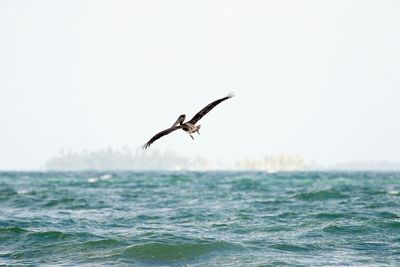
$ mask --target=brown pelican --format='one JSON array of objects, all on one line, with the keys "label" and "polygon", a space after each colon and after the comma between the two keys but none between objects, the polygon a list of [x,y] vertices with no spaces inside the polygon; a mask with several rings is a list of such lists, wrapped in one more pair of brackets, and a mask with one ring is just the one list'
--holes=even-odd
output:
[{"label": "brown pelican", "polygon": [[200,136],[199,130],[201,125],[195,125],[199,120],[211,110],[220,103],[228,99],[233,97],[233,94],[230,94],[227,96],[219,99],[212,102],[206,106],[201,110],[189,121],[185,122],[186,115],[184,114],[180,115],[176,121],[171,127],[160,132],[155,135],[145,144],[144,144],[142,148],[145,149],[149,147],[153,142],[162,137],[176,130],[181,129],[188,133],[194,141],[192,134],[197,132]]}]

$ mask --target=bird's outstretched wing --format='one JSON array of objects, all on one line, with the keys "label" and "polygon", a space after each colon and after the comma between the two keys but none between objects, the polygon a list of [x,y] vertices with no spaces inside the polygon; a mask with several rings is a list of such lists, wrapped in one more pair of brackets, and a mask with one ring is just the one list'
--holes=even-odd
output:
[{"label": "bird's outstretched wing", "polygon": [[211,110],[220,103],[228,99],[233,97],[234,95],[232,94],[227,95],[229,96],[224,97],[213,102],[209,104],[201,110],[189,121],[188,122],[192,124],[196,124],[199,120]]},{"label": "bird's outstretched wing", "polygon": [[179,126],[175,126],[164,130],[160,132],[155,135],[146,143],[142,146],[143,149],[147,149],[152,143],[163,136],[168,134],[176,130],[181,128],[180,124]]}]

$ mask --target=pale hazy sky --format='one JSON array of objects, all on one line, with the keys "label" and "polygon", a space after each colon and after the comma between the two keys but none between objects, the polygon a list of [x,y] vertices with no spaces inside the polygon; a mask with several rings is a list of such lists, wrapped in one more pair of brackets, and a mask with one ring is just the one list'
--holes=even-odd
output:
[{"label": "pale hazy sky", "polygon": [[159,130],[170,126],[180,114],[186,113],[189,118],[210,101],[232,92],[236,94],[234,98],[223,103],[201,120],[203,134],[193,141],[183,132],[176,132],[154,143],[150,149],[171,150],[184,155],[198,154],[206,158],[231,160],[246,157],[258,157],[280,153],[297,154],[321,164],[331,164],[347,161],[400,161],[400,1],[379,0],[307,1],[294,0],[258,1],[245,0],[175,1],[98,1],[41,1],[2,0],[0,4],[0,169],[42,169],[45,161],[59,153],[60,149],[76,151],[127,147],[137,149]]}]

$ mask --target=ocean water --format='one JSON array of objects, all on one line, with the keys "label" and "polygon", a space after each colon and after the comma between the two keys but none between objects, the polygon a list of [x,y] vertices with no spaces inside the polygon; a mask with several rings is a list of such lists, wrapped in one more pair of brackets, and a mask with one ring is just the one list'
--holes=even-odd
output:
[{"label": "ocean water", "polygon": [[29,266],[45,265],[74,266],[400,266],[400,173],[368,172],[308,172],[271,174],[258,172],[38,172],[1,172],[0,177],[0,265]]}]

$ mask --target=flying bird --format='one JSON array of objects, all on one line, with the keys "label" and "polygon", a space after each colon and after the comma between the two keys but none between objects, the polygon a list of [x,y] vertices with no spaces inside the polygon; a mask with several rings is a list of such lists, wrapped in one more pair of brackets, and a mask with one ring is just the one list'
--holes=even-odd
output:
[{"label": "flying bird", "polygon": [[180,115],[176,121],[171,127],[164,130],[158,133],[151,138],[148,142],[143,145],[142,149],[147,149],[153,142],[166,135],[176,130],[181,129],[188,133],[194,141],[192,134],[197,132],[200,136],[199,130],[201,125],[195,125],[199,120],[216,106],[220,103],[234,96],[232,93],[227,96],[219,99],[212,102],[206,106],[201,110],[189,121],[185,122],[186,115],[184,114]]}]

